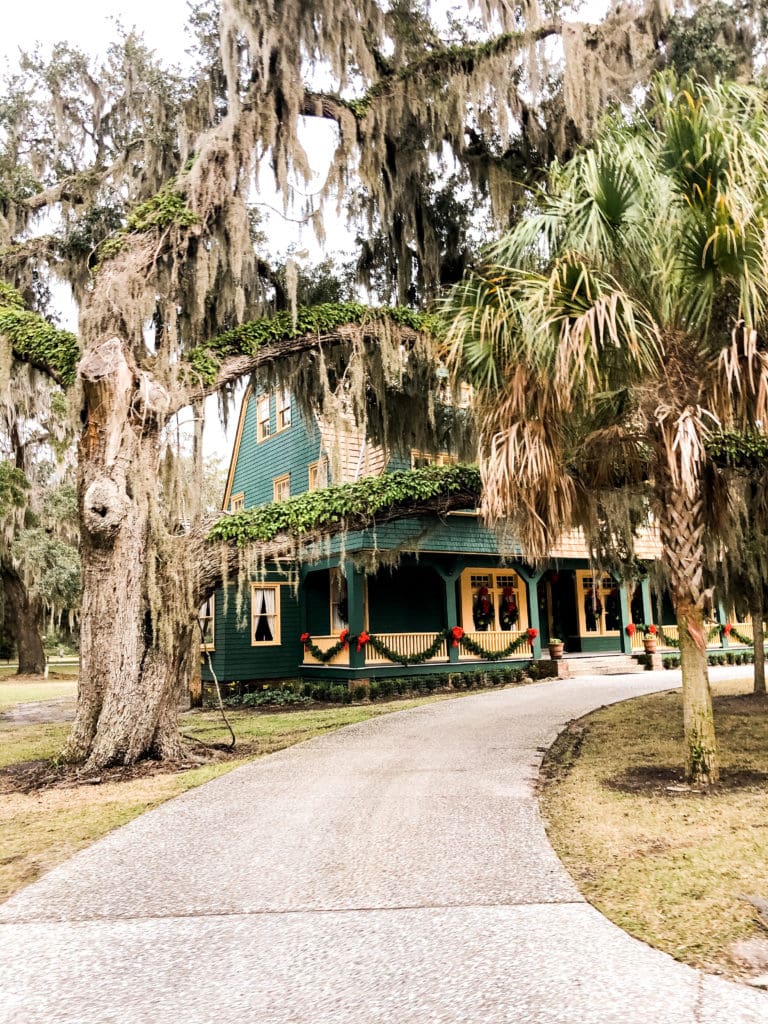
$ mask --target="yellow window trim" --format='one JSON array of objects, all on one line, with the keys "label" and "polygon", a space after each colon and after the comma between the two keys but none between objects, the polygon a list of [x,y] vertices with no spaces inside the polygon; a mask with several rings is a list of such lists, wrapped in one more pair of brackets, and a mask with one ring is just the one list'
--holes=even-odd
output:
[{"label": "yellow window trim", "polygon": [[[256,429],[257,443],[261,443],[274,436],[271,429],[271,398],[270,394],[263,394],[256,398],[256,408],[255,412],[256,418]],[[267,412],[267,416],[266,420],[262,419],[261,414],[261,408],[266,402]],[[262,429],[266,422],[266,432]]]},{"label": "yellow window trim", "polygon": [[[273,501],[279,501],[286,500],[290,495],[290,484],[291,478],[290,473],[286,473],[274,478],[273,479]],[[287,484],[287,494],[280,496],[278,494],[279,489],[283,484]]]},{"label": "yellow window trim", "polygon": [[[328,474],[329,466],[327,457],[324,456],[319,459],[308,464],[308,491],[318,490],[328,486]],[[321,467],[324,471],[325,481],[320,483]],[[315,478],[313,486],[313,473]]]},{"label": "yellow window trim", "polygon": [[518,584],[514,587],[519,619],[511,632],[524,632],[529,628],[528,611],[528,590],[526,581],[517,570],[511,567],[467,567],[462,572],[460,578],[460,606],[461,624],[466,631],[475,631],[473,616],[475,589],[472,585],[472,576],[488,576],[489,586],[494,607],[494,631],[500,630],[499,616],[502,587],[497,584],[497,577],[515,576]]},{"label": "yellow window trim", "polygon": [[[282,583],[251,583],[250,588],[250,626],[251,646],[255,648],[261,648],[281,645],[281,591]],[[269,641],[254,641],[254,599],[253,592],[257,589],[275,589],[275,627],[273,640]]]},{"label": "yellow window trim", "polygon": [[244,492],[239,492],[232,495],[230,499],[230,511],[234,513],[245,509],[245,496]]},{"label": "yellow window trim", "polygon": [[[288,391],[276,393],[275,401],[276,413],[276,425],[275,434],[281,433],[291,428],[293,419],[293,408],[292,397]],[[281,414],[286,408],[290,410],[290,421],[286,424],[281,424]],[[284,400],[287,395],[287,401]]]}]

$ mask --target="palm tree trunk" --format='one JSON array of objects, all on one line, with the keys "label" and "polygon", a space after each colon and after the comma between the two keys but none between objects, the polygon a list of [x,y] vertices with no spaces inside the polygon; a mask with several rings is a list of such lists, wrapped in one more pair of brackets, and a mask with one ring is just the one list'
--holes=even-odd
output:
[{"label": "palm tree trunk", "polygon": [[705,557],[704,542],[703,502],[700,495],[690,495],[685,489],[668,486],[665,490],[659,524],[665,561],[668,570],[679,632],[682,684],[686,777],[691,783],[709,785],[719,780],[719,766],[711,694],[709,685],[703,608],[706,595],[702,583]]},{"label": "palm tree trunk", "polygon": [[685,777],[694,784],[713,784],[719,780],[719,769],[711,694],[709,685],[706,647],[700,644],[698,638],[704,636],[704,618],[702,609],[689,600],[679,599],[676,605],[676,613],[679,635],[682,676],[683,713],[686,750]]}]

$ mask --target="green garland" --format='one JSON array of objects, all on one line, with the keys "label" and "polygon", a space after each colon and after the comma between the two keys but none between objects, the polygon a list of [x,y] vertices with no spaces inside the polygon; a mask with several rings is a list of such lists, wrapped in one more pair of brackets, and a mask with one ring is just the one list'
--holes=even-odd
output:
[{"label": "green garland", "polygon": [[422,664],[434,657],[446,639],[451,638],[451,630],[445,630],[438,633],[432,644],[419,654],[409,655],[402,655],[388,647],[384,642],[374,635],[369,635],[368,645],[374,648],[379,654],[388,659],[404,666],[417,665]]},{"label": "green garland", "polygon": [[492,651],[485,648],[465,635],[460,638],[458,642],[463,648],[471,653],[481,657],[485,660],[492,661],[502,660],[517,650],[527,641],[533,643],[525,631],[515,640],[500,651]]},{"label": "green garland", "polygon": [[729,638],[734,637],[741,643],[746,646],[753,647],[754,645],[754,638],[751,639],[740,633],[732,626],[729,634]]},{"label": "green garland", "polygon": [[302,642],[305,650],[312,654],[315,659],[325,664],[329,662],[346,647],[354,638],[349,637],[344,641],[339,641],[331,647],[324,651],[312,642],[311,638]]},{"label": "green garland", "polygon": [[[710,644],[714,639],[722,637],[724,631],[721,625],[717,624],[712,627],[707,635],[707,644]],[[661,628],[659,634],[665,645],[669,647],[676,648],[680,647],[679,639],[675,639],[666,635]],[[737,635],[735,630],[731,629],[731,635]],[[742,642],[751,643],[751,642],[742,640]]]},{"label": "green garland", "polygon": [[[412,655],[403,655],[391,648],[381,638],[366,633],[367,638],[366,645],[371,647],[382,656],[393,662],[406,667],[423,664],[435,656],[445,640],[454,643],[454,640],[467,651],[488,661],[501,661],[517,650],[527,641],[532,642],[526,631],[500,651],[489,650],[464,635],[456,639],[452,627],[438,632],[433,642],[420,653]],[[358,643],[359,636],[348,634],[345,641],[340,641],[324,652],[312,642],[311,637],[301,640],[304,647],[317,660],[325,664],[332,660],[344,647]]]}]

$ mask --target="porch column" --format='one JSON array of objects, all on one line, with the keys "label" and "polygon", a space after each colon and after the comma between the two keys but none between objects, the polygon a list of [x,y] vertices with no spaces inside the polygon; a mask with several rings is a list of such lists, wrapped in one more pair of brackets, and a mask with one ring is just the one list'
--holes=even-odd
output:
[{"label": "porch column", "polygon": [[309,615],[308,604],[305,590],[306,580],[309,570],[306,566],[302,565],[300,572],[300,584],[298,594],[299,600],[300,622],[301,633],[309,630]]},{"label": "porch column", "polygon": [[544,571],[532,575],[518,567],[517,571],[524,580],[526,584],[529,628],[535,629],[537,634],[532,643],[533,658],[537,660],[541,658],[542,653],[540,621],[538,603],[538,583],[544,575]]},{"label": "porch column", "polygon": [[[456,582],[460,574],[460,570],[452,573],[437,569],[443,581],[444,591],[444,609],[446,628],[450,629],[459,624],[459,620],[456,596]],[[448,659],[451,664],[458,663],[461,649],[459,646],[454,647],[449,638],[448,643]]]},{"label": "porch column", "polygon": [[[344,573],[347,583],[348,621],[348,628],[351,637],[355,637],[365,629],[365,573],[357,568],[355,566],[351,559],[345,559],[344,564]],[[351,641],[349,651],[349,662],[351,669],[365,666],[365,646],[359,653],[356,649],[356,643]]]},{"label": "porch column", "polygon": [[631,654],[632,650],[632,639],[626,631],[626,627],[631,621],[631,615],[630,604],[627,587],[621,584],[619,587],[620,611],[621,629],[621,649],[624,654]]},{"label": "porch column", "polygon": [[[721,627],[725,625],[729,621],[727,617],[725,606],[722,600],[718,599],[717,606],[718,604],[718,616]],[[724,649],[730,647],[729,638],[721,628],[721,645]]]}]

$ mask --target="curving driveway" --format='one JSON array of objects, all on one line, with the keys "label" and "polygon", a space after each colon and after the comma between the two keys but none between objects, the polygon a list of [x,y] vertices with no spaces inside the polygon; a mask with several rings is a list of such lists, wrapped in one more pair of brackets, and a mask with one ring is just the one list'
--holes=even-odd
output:
[{"label": "curving driveway", "polygon": [[434,704],[344,729],[252,763],[144,815],[76,856],[0,907],[0,1023],[7,1024],[449,1024],[767,1024],[768,994],[703,975],[629,937],[585,903],[546,841],[533,789],[541,756],[566,721],[602,704],[674,685],[674,672],[549,682]]}]

